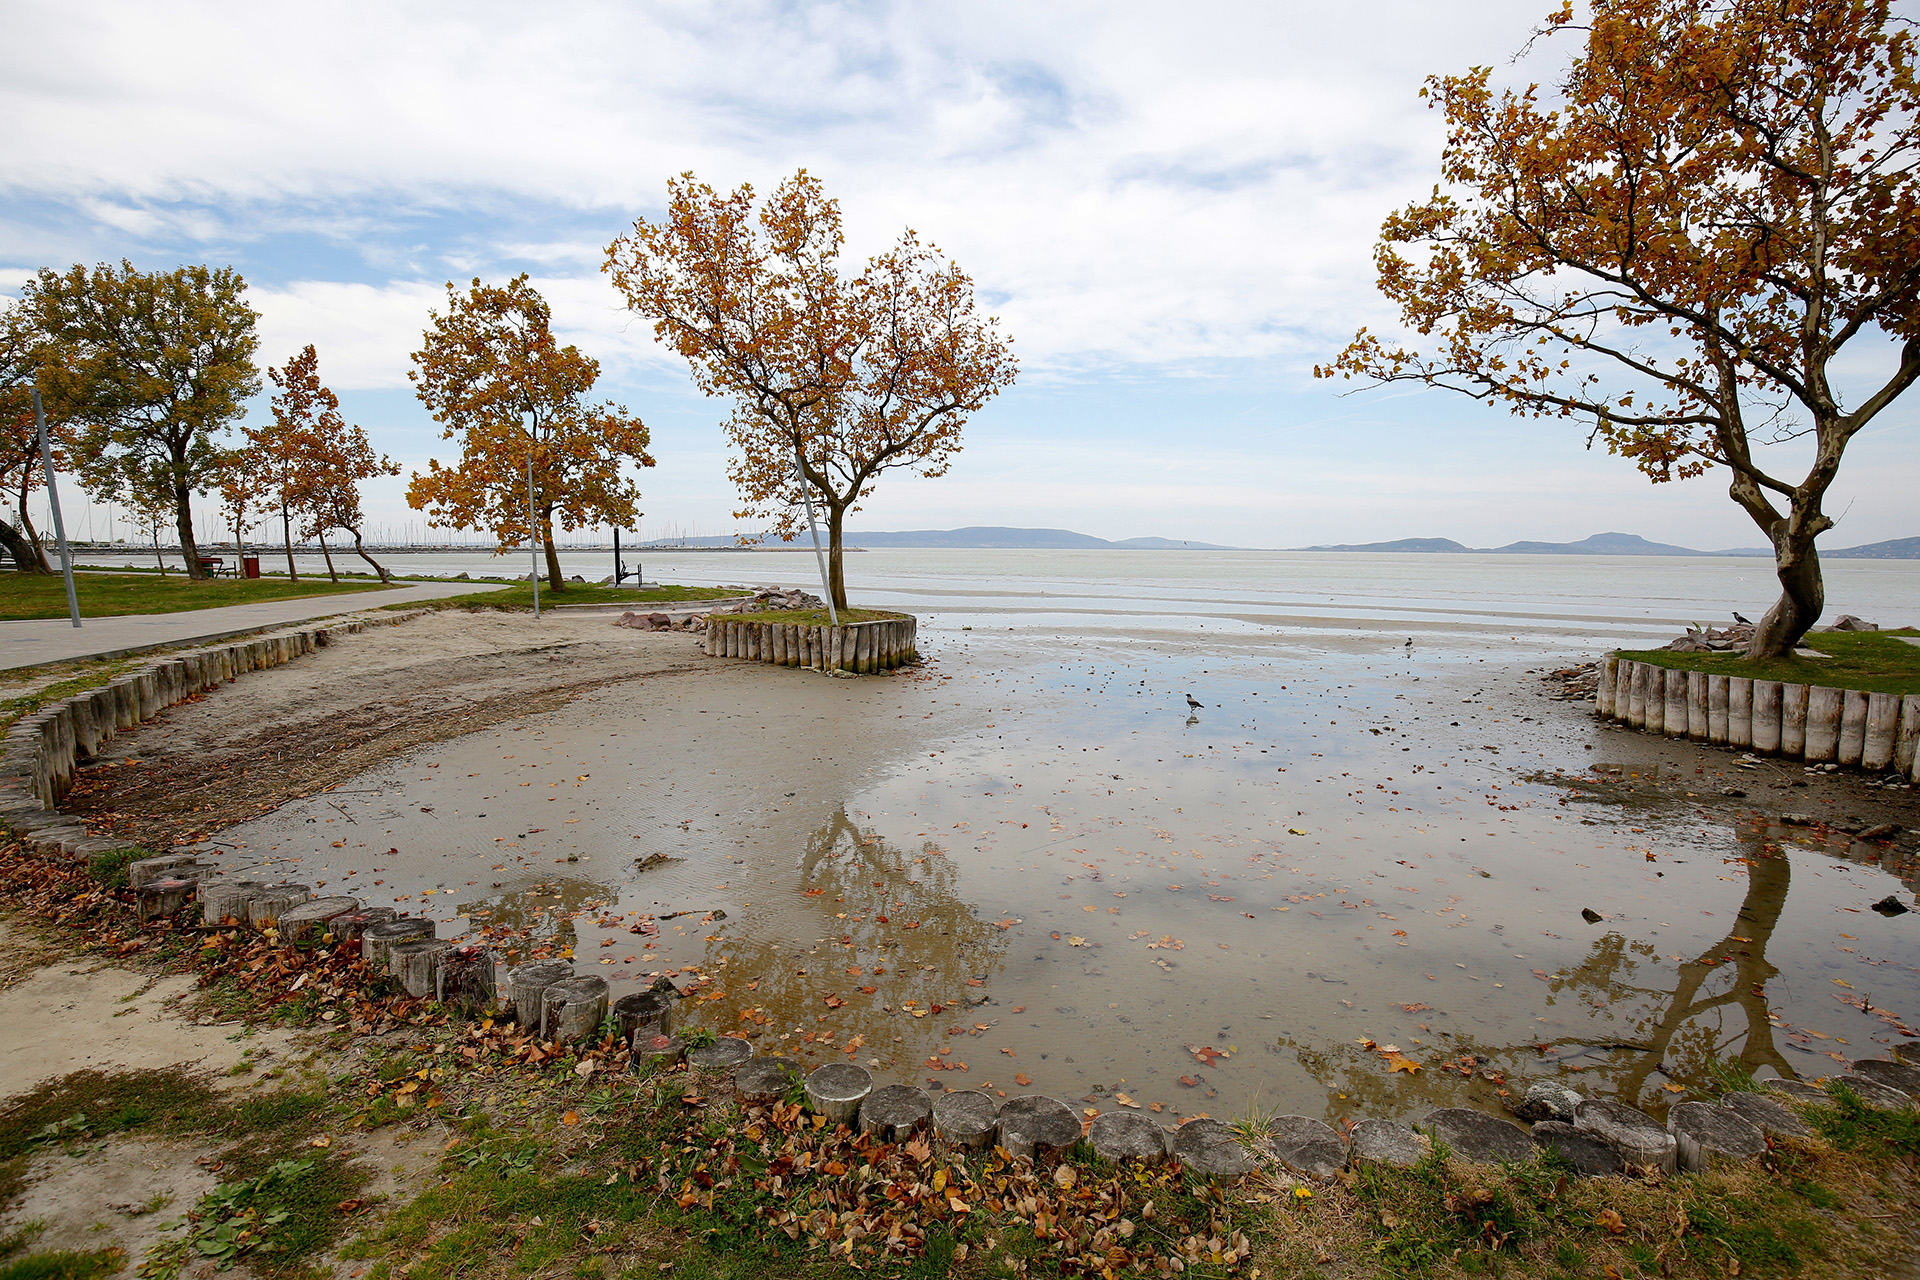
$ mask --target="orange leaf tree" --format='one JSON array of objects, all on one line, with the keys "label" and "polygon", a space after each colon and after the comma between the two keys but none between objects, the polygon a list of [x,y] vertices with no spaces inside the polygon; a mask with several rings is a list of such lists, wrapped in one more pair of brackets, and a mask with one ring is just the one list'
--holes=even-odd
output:
[{"label": "orange leaf tree", "polygon": [[271,400],[272,423],[243,429],[247,441],[246,458],[226,473],[233,492],[222,491],[229,509],[237,505],[249,485],[254,496],[279,510],[289,581],[298,581],[292,539],[297,524],[305,538],[315,509],[317,490],[325,483],[331,459],[327,446],[350,430],[339,412],[338,398],[318,377],[316,348],[310,344],[281,367],[268,368],[268,378],[277,389]]},{"label": "orange leaf tree", "polygon": [[[389,573],[365,550],[362,533],[365,518],[360,498],[359,483],[364,479],[399,474],[400,467],[375,451],[362,427],[340,423],[340,430],[319,440],[320,461],[316,482],[310,487],[304,507],[307,518],[302,532],[319,539],[324,550],[327,530],[344,529],[352,535],[356,554],[370,565],[383,582],[389,580]],[[327,561],[332,572],[330,552]]]},{"label": "orange leaf tree", "polygon": [[172,519],[190,578],[204,577],[193,530],[191,495],[216,483],[224,458],[216,438],[244,413],[246,401],[260,388],[254,359],[257,315],[244,299],[245,281],[230,268],[181,267],[171,271],[141,272],[124,259],[119,267],[77,265],[64,274],[43,268],[25,287],[21,301],[39,332],[60,348],[62,360],[46,367],[54,397],[64,405],[74,431],[71,457],[82,483],[95,497],[141,508],[145,519],[159,483],[171,497]]},{"label": "orange leaf tree", "polygon": [[[26,500],[33,486],[44,482],[30,397],[48,349],[21,306],[0,306],[0,492],[19,492],[18,527],[0,517],[0,538],[17,572],[51,573],[51,567],[27,511]],[[57,431],[57,421],[50,415],[49,432]]]},{"label": "orange leaf tree", "polygon": [[653,466],[648,428],[622,405],[586,402],[600,370],[598,362],[552,337],[549,306],[523,274],[503,286],[484,285],[476,278],[464,293],[449,283],[447,312],[435,312],[409,375],[420,399],[443,427],[443,438],[461,440],[461,460],[451,467],[430,459],[427,473],[413,473],[406,493],[411,507],[427,510],[434,527],[487,528],[498,538],[502,554],[528,535],[528,460],[532,459],[536,535],[543,544],[552,590],[566,589],[552,535],[556,517],[565,531],[601,524],[626,527],[635,521],[639,489],[622,465]]},{"label": "orange leaf tree", "polygon": [[838,262],[843,240],[839,205],[802,169],[757,210],[751,185],[723,196],[688,174],[669,182],[668,210],[659,224],[642,220],[609,247],[605,268],[633,311],[653,321],[656,334],[688,361],[703,392],[733,401],[726,432],[735,450],[728,473],[745,502],[738,518],[771,518],[774,532],[788,541],[798,534],[805,485],[826,509],[830,546],[829,592],[836,606],[846,607],[842,547],[844,519],[885,470],[904,467],[930,478],[945,474],[959,448],[964,422],[1016,378],[1016,361],[996,319],[976,314],[972,279],[908,230],[891,249],[870,259],[859,276],[843,277]]},{"label": "orange leaf tree", "polygon": [[[1577,419],[1656,483],[1727,469],[1731,496],[1771,540],[1782,594],[1757,627],[1748,656],[1782,655],[1819,619],[1825,600],[1814,538],[1834,523],[1821,507],[1849,442],[1920,377],[1920,189],[1920,109],[1911,38],[1883,0],[1594,0],[1587,26],[1575,26],[1570,5],[1549,18],[1549,31],[1584,30],[1585,46],[1551,92],[1493,90],[1488,69],[1430,79],[1425,92],[1445,114],[1444,187],[1387,219],[1376,254],[1379,288],[1398,305],[1410,338],[1401,344],[1364,331],[1320,374],[1445,387],[1529,416]],[[1768,462],[1786,441],[1810,461],[1796,480]]]}]

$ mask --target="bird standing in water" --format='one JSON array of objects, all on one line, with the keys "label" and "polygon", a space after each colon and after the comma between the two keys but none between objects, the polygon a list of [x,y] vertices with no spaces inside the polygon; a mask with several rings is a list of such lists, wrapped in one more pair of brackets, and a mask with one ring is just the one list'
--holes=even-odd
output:
[{"label": "bird standing in water", "polygon": [[1204,704],[1194,699],[1190,693],[1185,696],[1190,710],[1196,711],[1204,706]]}]

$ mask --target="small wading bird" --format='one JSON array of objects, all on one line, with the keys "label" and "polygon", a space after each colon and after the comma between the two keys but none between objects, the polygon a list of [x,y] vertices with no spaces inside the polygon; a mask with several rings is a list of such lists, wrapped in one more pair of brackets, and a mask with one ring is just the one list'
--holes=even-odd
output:
[{"label": "small wading bird", "polygon": [[1734,611],[1732,615],[1737,625],[1747,626],[1752,625],[1751,622],[1737,611]]},{"label": "small wading bird", "polygon": [[1405,642],[1404,647],[1408,649],[1412,648],[1414,643],[1413,638],[1409,637]]},{"label": "small wading bird", "polygon": [[1184,696],[1191,711],[1196,711],[1202,708],[1204,704],[1194,699],[1190,693]]}]

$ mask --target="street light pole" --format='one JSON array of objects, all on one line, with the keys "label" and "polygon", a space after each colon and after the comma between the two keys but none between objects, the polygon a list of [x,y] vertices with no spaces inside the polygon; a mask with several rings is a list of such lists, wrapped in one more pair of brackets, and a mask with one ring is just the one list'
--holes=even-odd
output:
[{"label": "street light pole", "polygon": [[529,440],[529,448],[527,458],[527,490],[530,556],[531,560],[534,616],[537,622],[540,616],[539,583],[540,571],[538,545],[535,518],[534,478],[534,449],[536,422],[534,412],[528,411],[526,416]]},{"label": "street light pole", "polygon": [[75,587],[70,547],[65,534],[41,395],[37,387],[32,389],[31,396],[39,450],[44,464],[52,518],[60,552],[72,626],[79,630],[82,625]]}]

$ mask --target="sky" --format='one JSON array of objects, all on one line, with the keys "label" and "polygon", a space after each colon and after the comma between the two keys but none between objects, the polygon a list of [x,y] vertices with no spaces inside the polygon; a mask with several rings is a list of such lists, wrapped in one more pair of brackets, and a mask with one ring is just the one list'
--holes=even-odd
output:
[{"label": "sky", "polygon": [[[867,530],[1013,525],[1275,547],[1432,535],[1480,546],[1618,531],[1709,549],[1762,543],[1717,476],[1657,487],[1587,443],[1579,425],[1519,419],[1447,394],[1324,383],[1311,377],[1363,325],[1391,331],[1396,317],[1374,288],[1371,252],[1383,217],[1435,185],[1443,132],[1418,94],[1424,76],[1490,64],[1503,84],[1548,78],[1572,45],[1548,40],[1514,62],[1551,0],[1325,3],[842,3],[288,4],[0,0],[0,294],[38,269],[127,258],[146,270],[199,262],[238,268],[261,315],[261,363],[280,363],[311,342],[347,416],[408,471],[455,454],[410,392],[408,358],[448,282],[528,273],[552,306],[557,330],[603,365],[598,389],[648,421],[658,466],[644,472],[641,535],[735,532],[718,401],[706,400],[599,271],[607,244],[639,218],[659,217],[671,175],[767,191],[804,166],[842,203],[854,263],[911,228],[963,266],[1015,342],[1021,378],[969,425],[965,450],[944,479],[889,475],[849,524]],[[1912,395],[1854,441],[1827,508],[1841,520],[1830,547],[1920,534],[1912,493],[1920,468]],[[370,522],[398,533],[409,520],[403,478],[367,486]]]}]

